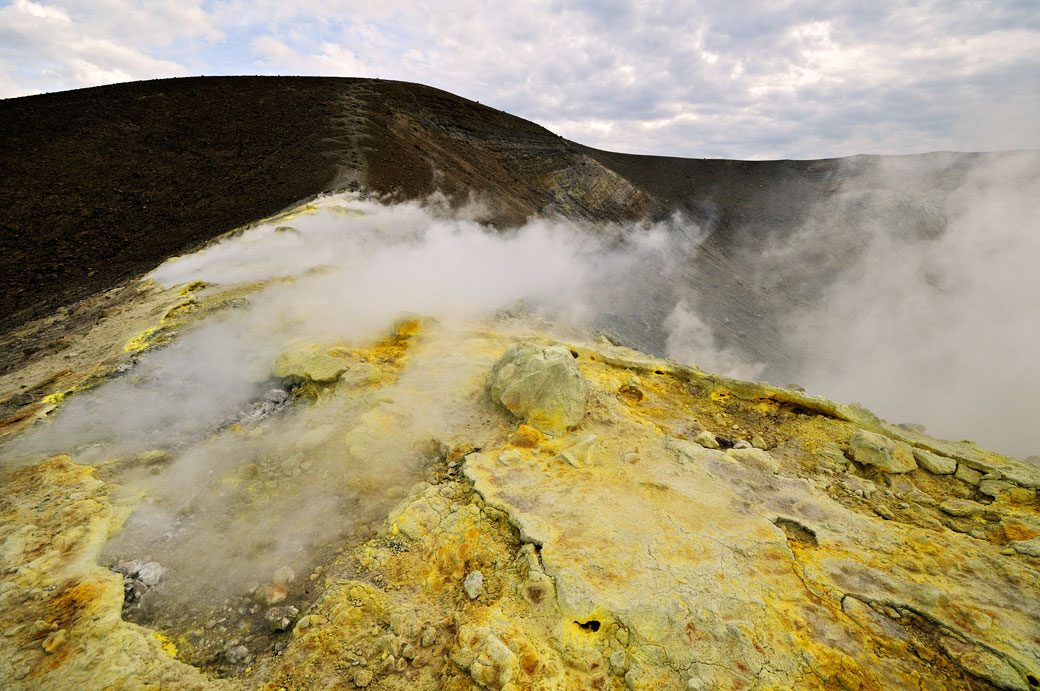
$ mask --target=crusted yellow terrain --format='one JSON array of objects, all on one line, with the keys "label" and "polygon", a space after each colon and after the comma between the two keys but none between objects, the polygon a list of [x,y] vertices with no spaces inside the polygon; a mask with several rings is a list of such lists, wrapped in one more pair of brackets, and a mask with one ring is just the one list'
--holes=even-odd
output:
[{"label": "crusted yellow terrain", "polygon": [[[123,622],[121,576],[97,565],[102,546],[133,508],[67,455],[5,473],[1,484],[0,686],[7,688],[87,688],[652,689],[1030,689],[1040,686],[1040,474],[1037,469],[962,442],[947,442],[883,422],[867,411],[767,385],[733,380],[603,343],[563,342],[523,321],[504,320],[448,326],[409,318],[374,343],[299,344],[279,359],[279,377],[297,380],[299,405],[317,411],[351,403],[343,422],[299,427],[299,438],[283,439],[288,468],[279,476],[255,466],[224,478],[262,510],[262,498],[288,492],[302,472],[389,500],[375,536],[342,543],[334,556],[303,578],[315,593],[284,633],[280,651],[260,655],[226,679],[190,666],[191,639]],[[516,419],[489,399],[484,380],[497,358],[518,342],[568,348],[590,389],[582,422],[554,436]],[[934,455],[949,470],[890,473],[856,460],[850,442],[862,429]],[[420,475],[387,477],[381,462],[397,445],[422,451]],[[274,421],[227,431],[225,444],[248,450]],[[153,312],[173,320],[193,310],[169,294],[175,309]]]}]

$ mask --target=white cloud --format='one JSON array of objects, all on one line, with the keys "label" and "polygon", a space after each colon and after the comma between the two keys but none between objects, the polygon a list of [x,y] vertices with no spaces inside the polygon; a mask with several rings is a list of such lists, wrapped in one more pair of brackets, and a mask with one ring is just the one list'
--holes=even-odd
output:
[{"label": "white cloud", "polygon": [[[1031,121],[1040,91],[1040,21],[1028,2],[986,7],[950,2],[902,3],[804,2],[747,6],[721,0],[646,3],[533,0],[524,4],[460,2],[327,0],[198,2],[113,0],[17,0],[0,11],[0,68],[7,76],[0,86],[8,94],[128,79],[194,72],[233,74],[254,72],[384,77],[427,83],[537,121],[562,134],[593,146],[650,153],[743,158],[802,157],[988,147],[1040,147],[1040,126]],[[99,47],[124,47],[125,53]]]}]

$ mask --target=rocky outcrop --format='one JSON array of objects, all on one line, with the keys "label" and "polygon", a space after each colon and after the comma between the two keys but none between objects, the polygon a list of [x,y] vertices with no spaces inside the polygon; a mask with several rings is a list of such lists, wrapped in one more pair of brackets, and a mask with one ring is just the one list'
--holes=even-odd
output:
[{"label": "rocky outcrop", "polygon": [[[892,689],[1031,689],[1040,685],[1040,500],[1040,469],[966,443],[932,438],[916,427],[891,425],[859,406],[840,404],[802,391],[724,377],[622,347],[550,334],[544,321],[498,314],[450,324],[406,317],[372,340],[298,344],[280,361],[271,352],[244,412],[206,424],[196,438],[145,446],[86,466],[99,441],[47,459],[4,456],[0,486],[0,686],[13,689],[85,688],[444,689]],[[132,369],[162,343],[176,343],[221,306],[239,305],[243,290],[198,285],[135,291],[85,338],[39,360],[31,371],[0,378],[0,399],[10,399],[46,380],[58,388],[1,431],[11,443],[42,429],[85,390],[144,381]],[[176,602],[169,593],[209,566],[218,577]],[[138,551],[104,561],[102,549],[123,539]],[[173,547],[194,530],[209,538],[184,554]],[[154,539],[135,544],[132,538],[157,526]]]}]

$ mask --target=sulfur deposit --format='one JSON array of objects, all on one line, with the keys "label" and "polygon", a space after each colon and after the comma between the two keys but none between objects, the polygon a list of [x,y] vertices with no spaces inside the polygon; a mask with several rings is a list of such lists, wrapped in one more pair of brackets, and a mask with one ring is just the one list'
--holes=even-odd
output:
[{"label": "sulfur deposit", "polygon": [[[911,427],[887,424],[864,409],[786,389],[719,376],[589,337],[577,338],[516,310],[449,319],[405,315],[368,337],[297,341],[255,354],[257,394],[234,402],[239,412],[202,427],[180,429],[177,443],[114,458],[100,441],[41,459],[8,444],[0,491],[0,686],[6,689],[94,688],[395,689],[1031,689],[1040,687],[1040,469],[963,442],[939,441]],[[148,358],[171,353],[213,318],[233,319],[245,302],[263,303],[259,286],[144,286],[97,328],[106,339],[85,339],[60,356],[67,370],[48,386],[67,393],[4,423],[10,443],[47,426],[48,415],[105,386],[149,386]],[[124,349],[130,326],[163,339],[142,349]],[[197,557],[201,547],[231,557],[214,576]],[[23,381],[5,374],[4,397]],[[217,545],[191,541],[195,534],[217,535]],[[58,367],[53,360],[38,362],[38,374]],[[193,308],[170,311],[190,296]]]}]

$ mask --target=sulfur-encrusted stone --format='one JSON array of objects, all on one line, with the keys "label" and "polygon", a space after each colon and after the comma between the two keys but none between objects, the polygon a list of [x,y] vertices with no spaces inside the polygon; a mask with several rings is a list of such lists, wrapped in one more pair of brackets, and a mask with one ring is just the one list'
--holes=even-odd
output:
[{"label": "sulfur-encrusted stone", "polygon": [[871,465],[890,473],[904,473],[914,470],[917,466],[910,446],[879,434],[860,429],[855,433],[850,441],[850,445],[854,459],[858,462],[867,465]]},{"label": "sulfur-encrusted stone", "polygon": [[519,343],[508,350],[493,366],[486,383],[487,390],[493,401],[500,404],[510,412],[538,429],[555,434],[577,425],[583,418],[589,394],[588,386],[574,358],[568,349],[559,346],[543,347],[528,343]]}]

